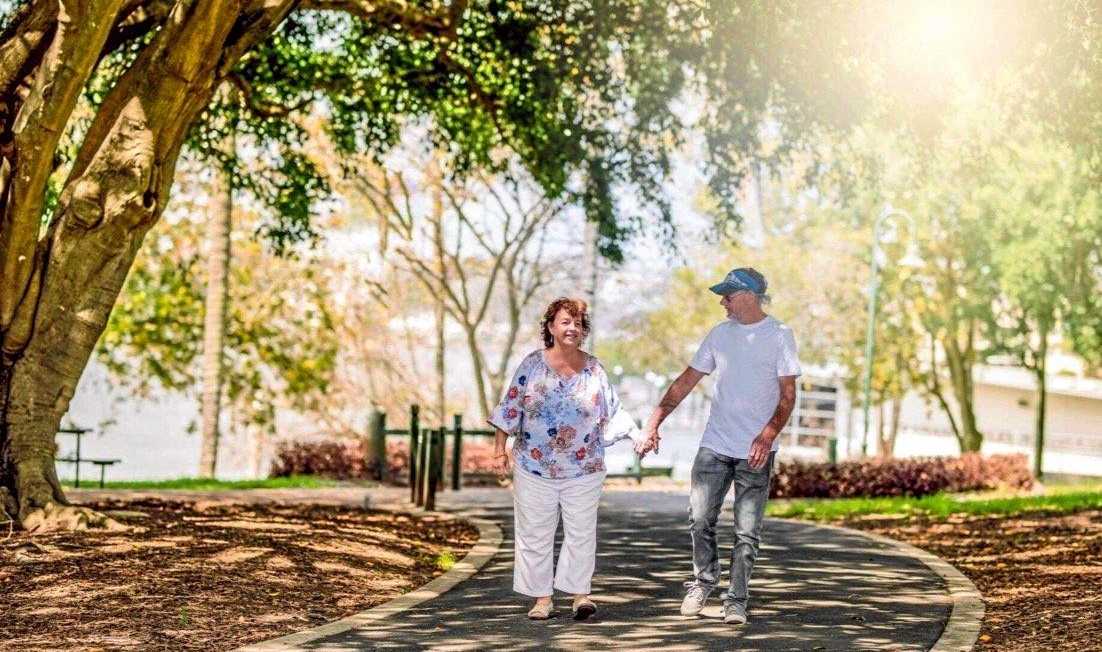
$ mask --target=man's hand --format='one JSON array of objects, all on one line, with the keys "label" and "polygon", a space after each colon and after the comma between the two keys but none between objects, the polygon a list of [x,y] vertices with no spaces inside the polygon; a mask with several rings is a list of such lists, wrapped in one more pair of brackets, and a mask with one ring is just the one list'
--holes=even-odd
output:
[{"label": "man's hand", "polygon": [[658,453],[660,437],[657,429],[665,419],[681,402],[692,390],[706,374],[691,367],[687,367],[669,387],[648,421],[646,433],[647,437],[642,446],[640,455],[644,455],[652,450]]},{"label": "man's hand", "polygon": [[764,431],[752,441],[748,458],[748,464],[753,469],[758,469],[763,467],[768,459],[776,434],[771,435]]},{"label": "man's hand", "polygon": [[634,449],[641,459],[652,450],[657,452],[659,439],[657,431],[648,433],[644,439],[635,444]]},{"label": "man's hand", "polygon": [[642,457],[651,451],[658,452],[659,446],[660,436],[656,428],[648,430],[646,437],[637,447],[636,452]]},{"label": "man's hand", "polygon": [[505,479],[508,475],[510,464],[510,460],[508,454],[503,451],[501,452],[495,453],[493,460],[493,469],[501,479]]}]

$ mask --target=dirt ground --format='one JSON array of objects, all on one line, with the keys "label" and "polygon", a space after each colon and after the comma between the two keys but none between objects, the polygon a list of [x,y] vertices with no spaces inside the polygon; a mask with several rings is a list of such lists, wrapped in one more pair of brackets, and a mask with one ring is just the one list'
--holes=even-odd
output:
[{"label": "dirt ground", "polygon": [[872,531],[916,545],[949,561],[972,580],[984,597],[986,612],[976,650],[1009,651],[1102,650],[1102,511],[1088,511],[1066,516],[1037,514],[1015,517],[962,517],[938,524],[919,519],[897,520],[871,519],[849,522],[844,525]]},{"label": "dirt ground", "polygon": [[416,518],[343,506],[183,502],[149,499],[101,502],[89,506],[114,512],[121,521],[144,529],[139,533],[76,532],[34,536],[0,531],[0,613],[4,613],[0,650],[226,650],[332,621],[377,605],[426,583],[463,555],[478,538],[475,528],[443,516]]}]

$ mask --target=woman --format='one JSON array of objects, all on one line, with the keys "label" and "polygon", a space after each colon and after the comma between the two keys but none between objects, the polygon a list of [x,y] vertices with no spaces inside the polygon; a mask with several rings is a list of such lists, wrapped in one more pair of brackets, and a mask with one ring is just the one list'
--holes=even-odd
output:
[{"label": "woman", "polygon": [[[549,619],[553,611],[553,588],[574,595],[572,613],[580,621],[596,613],[596,607],[589,596],[595,563],[597,509],[605,475],[604,448],[619,439],[632,438],[638,450],[643,444],[643,436],[630,416],[623,409],[600,361],[579,348],[590,330],[585,301],[560,297],[549,305],[542,320],[543,349],[532,352],[520,363],[504,397],[488,421],[496,428],[495,467],[504,476],[510,465],[505,445],[507,436],[512,435],[515,538],[514,591],[537,599],[527,616],[533,619]],[[553,544],[561,507],[565,533],[556,568],[553,574]]]}]

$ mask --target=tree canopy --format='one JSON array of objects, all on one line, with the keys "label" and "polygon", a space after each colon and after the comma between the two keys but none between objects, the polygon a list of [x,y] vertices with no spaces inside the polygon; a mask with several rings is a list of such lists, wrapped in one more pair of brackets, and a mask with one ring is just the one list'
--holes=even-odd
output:
[{"label": "tree canopy", "polygon": [[[475,168],[502,169],[501,151],[511,151],[549,196],[568,196],[598,224],[600,251],[616,261],[625,238],[648,220],[672,229],[666,185],[673,153],[692,131],[705,142],[698,161],[725,216],[737,218],[737,182],[753,160],[777,166],[810,143],[821,126],[848,126],[874,106],[877,117],[925,137],[937,132],[939,109],[975,85],[1026,89],[1022,110],[1035,116],[1053,112],[1052,125],[1066,133],[1095,134],[1097,130],[1098,24],[1093,7],[1071,0],[966,3],[958,16],[975,43],[936,55],[941,32],[928,3],[678,0],[477,0],[3,0],[0,28],[0,391],[0,482],[5,510],[21,516],[63,498],[48,456],[51,439],[148,230],[159,218],[170,196],[178,156],[185,147],[225,167],[233,183],[271,209],[259,229],[278,251],[315,236],[311,207],[328,195],[328,186],[303,152],[304,132],[297,118],[310,111],[325,114],[333,139],[343,151],[380,156],[410,121],[422,122],[453,175]],[[230,132],[237,134],[236,155],[220,147]]]}]

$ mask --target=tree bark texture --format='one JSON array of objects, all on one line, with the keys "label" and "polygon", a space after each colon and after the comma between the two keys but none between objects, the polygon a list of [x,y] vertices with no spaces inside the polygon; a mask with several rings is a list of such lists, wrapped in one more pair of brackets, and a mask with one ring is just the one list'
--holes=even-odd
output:
[{"label": "tree bark texture", "polygon": [[29,530],[110,525],[109,519],[68,505],[54,470],[54,436],[145,235],[163,211],[172,183],[177,159],[188,130],[211,99],[213,90],[241,55],[269,33],[291,7],[290,2],[261,5],[251,9],[234,0],[181,0],[172,7],[160,28],[104,98],[85,132],[47,228],[41,230],[47,180],[53,169],[57,147],[80,93],[100,58],[124,0],[89,0],[54,3],[41,0],[31,3],[21,21],[7,31],[29,38],[6,38],[0,45],[0,119],[0,341],[3,354],[0,378],[0,498],[7,513]]}]

